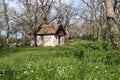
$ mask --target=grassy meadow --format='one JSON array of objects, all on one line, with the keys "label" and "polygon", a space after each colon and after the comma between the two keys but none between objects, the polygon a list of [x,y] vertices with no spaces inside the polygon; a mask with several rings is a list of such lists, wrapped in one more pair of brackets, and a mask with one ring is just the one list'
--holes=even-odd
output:
[{"label": "grassy meadow", "polygon": [[120,80],[120,51],[114,50],[112,50],[111,46],[112,45],[106,42],[97,42],[80,40],[76,40],[74,41],[70,41],[64,45],[60,46],[52,47],[39,47],[33,48],[26,46],[28,47],[22,47],[4,48],[0,49],[0,80]]}]

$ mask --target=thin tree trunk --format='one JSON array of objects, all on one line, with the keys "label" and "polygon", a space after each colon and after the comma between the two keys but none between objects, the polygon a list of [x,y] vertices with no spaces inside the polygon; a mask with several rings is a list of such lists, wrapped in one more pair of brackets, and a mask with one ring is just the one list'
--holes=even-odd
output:
[{"label": "thin tree trunk", "polygon": [[110,34],[109,33],[110,40],[115,50],[116,49],[120,49],[120,44],[119,33],[118,24],[116,19],[116,15],[114,11],[116,10],[114,10],[115,8],[114,7],[113,0],[105,0],[106,7],[107,21],[108,26]]},{"label": "thin tree trunk", "polygon": [[0,37],[1,35],[1,28],[0,30]]},{"label": "thin tree trunk", "polygon": [[31,43],[31,47],[36,47],[37,45],[36,37],[35,32],[35,27],[37,23],[37,12],[38,4],[37,0],[36,1],[35,9],[34,14],[34,21],[31,20],[31,8],[30,3],[31,5],[31,0],[26,0],[27,4],[28,4],[27,7],[27,16],[28,22],[30,26],[31,30],[31,39],[32,37]]},{"label": "thin tree trunk", "polygon": [[104,17],[103,19],[104,10],[104,6],[102,5],[102,1],[100,0],[98,0],[100,5],[100,18],[99,22],[99,26],[98,30],[99,28],[98,33],[98,41],[101,41],[102,37],[102,27],[104,23]]},{"label": "thin tree trunk", "polygon": [[6,40],[6,44],[9,45],[9,20],[7,12],[7,6],[5,2],[5,0],[3,0],[4,11],[4,15],[6,24],[6,35],[7,39]]},{"label": "thin tree trunk", "polygon": [[98,41],[101,41],[102,37],[102,27],[101,23],[99,23],[99,27],[98,30],[99,28],[98,33]]},{"label": "thin tree trunk", "polygon": [[96,15],[96,13],[94,9],[95,5],[94,7],[94,0],[90,0],[91,6],[91,17],[92,23],[90,24],[92,24],[91,28],[92,26],[91,30],[92,28],[91,32],[92,30],[91,34],[93,35],[93,40],[95,40],[96,36],[95,30],[96,26],[96,20],[95,22],[96,17],[95,19]]}]

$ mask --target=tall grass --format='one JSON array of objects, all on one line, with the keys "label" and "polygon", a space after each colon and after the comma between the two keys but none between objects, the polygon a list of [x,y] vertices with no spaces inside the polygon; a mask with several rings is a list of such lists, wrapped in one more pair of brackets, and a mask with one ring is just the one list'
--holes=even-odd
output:
[{"label": "tall grass", "polygon": [[69,42],[62,46],[50,47],[40,47],[34,48],[26,47],[6,48],[0,49],[0,80],[120,80],[120,52],[116,50],[117,51],[112,50],[111,46],[109,43],[105,42],[99,42],[85,41],[75,40],[77,41],[73,41]]}]

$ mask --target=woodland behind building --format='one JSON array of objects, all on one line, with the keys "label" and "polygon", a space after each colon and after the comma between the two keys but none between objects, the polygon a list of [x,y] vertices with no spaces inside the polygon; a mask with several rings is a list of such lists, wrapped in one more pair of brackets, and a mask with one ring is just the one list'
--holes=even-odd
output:
[{"label": "woodland behind building", "polygon": [[[24,39],[22,41],[23,43],[26,38],[28,39],[29,38],[35,41],[35,34],[34,36],[35,30],[35,26],[39,24],[40,25],[45,24],[49,24],[53,23],[62,24],[67,33],[66,37],[66,41],[70,40],[71,39],[87,39],[96,41],[100,41],[104,40],[108,41],[112,43],[114,49],[120,49],[120,1],[118,0],[82,0],[76,4],[76,0],[72,0],[72,3],[65,3],[64,1],[58,0],[17,0],[19,1],[11,0],[1,0],[0,3],[0,40],[1,38],[0,44],[3,44],[3,42],[9,46],[14,39],[18,40],[18,37],[21,35],[20,39]],[[16,7],[11,5],[12,2],[16,4]],[[37,46],[35,43],[34,46]],[[28,34],[31,33],[31,35]],[[5,32],[4,34],[2,33]]]}]

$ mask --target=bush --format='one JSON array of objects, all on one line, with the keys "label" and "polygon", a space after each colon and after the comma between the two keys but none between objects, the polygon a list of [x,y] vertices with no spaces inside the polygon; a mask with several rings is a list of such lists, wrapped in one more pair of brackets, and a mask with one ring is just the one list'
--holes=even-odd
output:
[{"label": "bush", "polygon": [[13,38],[10,39],[11,44],[15,43],[20,44],[18,43],[23,43],[25,45],[29,45],[30,43],[30,38],[28,37],[24,37],[19,39]]},{"label": "bush", "polygon": [[0,35],[0,46],[1,48],[5,47],[3,48],[8,47],[11,45],[15,43],[17,44],[22,43],[22,45],[29,45],[30,43],[30,38],[28,37],[24,37],[19,39],[13,38],[11,36],[10,40],[10,44],[8,44],[10,45],[6,44],[6,37],[2,35]]},{"label": "bush", "polygon": [[94,40],[93,35],[91,34],[87,35],[83,35],[81,38],[81,39],[86,40]]},{"label": "bush", "polygon": [[30,37],[24,37],[19,40],[22,42],[24,42],[25,45],[29,45],[30,43],[30,39],[31,41]]},{"label": "bush", "polygon": [[5,44],[6,42],[6,37],[1,35],[0,36],[0,44]]}]

